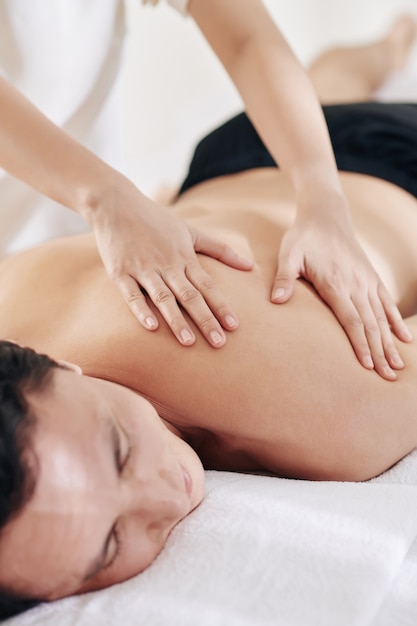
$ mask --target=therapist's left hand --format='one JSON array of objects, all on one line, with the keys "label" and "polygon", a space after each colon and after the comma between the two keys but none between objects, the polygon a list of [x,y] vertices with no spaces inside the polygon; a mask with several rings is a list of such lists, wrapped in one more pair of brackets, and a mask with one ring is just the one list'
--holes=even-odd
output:
[{"label": "therapist's left hand", "polygon": [[94,229],[98,249],[109,276],[120,291],[127,305],[144,328],[154,332],[158,327],[158,319],[148,303],[143,290],[158,310],[179,342],[185,346],[190,346],[196,341],[195,333],[184,315],[185,310],[212,347],[220,348],[227,342],[224,330],[233,331],[238,327],[238,319],[210,276],[205,272],[198,259],[197,252],[210,256],[236,269],[250,270],[253,264],[239,256],[231,247],[210,237],[190,226],[172,211],[155,203],[144,195],[131,183],[124,179],[116,192],[106,193],[104,205],[88,213],[88,220]]},{"label": "therapist's left hand", "polygon": [[277,303],[287,302],[292,296],[296,279],[302,277],[311,282],[319,294],[332,310],[347,334],[360,363],[369,370],[373,368],[386,380],[396,380],[396,371],[404,366],[393,340],[391,330],[401,341],[410,342],[412,337],[396,305],[357,240],[347,211],[327,210],[316,207],[312,210],[302,207],[294,223],[285,234],[282,240],[278,260],[278,269],[272,290],[271,301]]}]

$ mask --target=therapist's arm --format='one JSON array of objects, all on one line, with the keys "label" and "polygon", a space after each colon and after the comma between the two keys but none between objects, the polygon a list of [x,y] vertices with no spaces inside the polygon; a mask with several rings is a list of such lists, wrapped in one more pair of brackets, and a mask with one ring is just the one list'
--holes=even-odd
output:
[{"label": "therapist's arm", "polygon": [[296,278],[301,276],[310,281],[335,314],[348,336],[360,363],[367,368],[374,367],[380,375],[389,380],[396,379],[395,370],[403,367],[389,328],[403,341],[409,341],[411,337],[397,307],[377,275],[356,239],[351,220],[349,207],[341,187],[331,143],[323,114],[309,77],[294,55],[260,0],[190,0],[189,12],[229,74],[243,99],[248,114],[273,157],[292,183],[297,203],[296,220],[284,237],[278,257],[278,269],[270,297],[274,303],[286,302],[292,295]]},{"label": "therapist's arm", "polygon": [[157,317],[148,305],[142,289],[146,291],[180,343],[188,347],[195,342],[195,334],[184,316],[179,304],[187,311],[203,335],[213,347],[222,347],[227,339],[223,329],[234,330],[238,325],[237,318],[216,286],[200,265],[196,251],[211,256],[233,267],[246,270],[251,268],[251,264],[238,256],[231,248],[190,227],[170,211],[158,205],[143,194],[126,178],[106,164],[50,121],[7,81],[0,77],[0,167],[52,199],[79,213],[93,227],[98,248],[107,271],[135,316],[147,330],[157,330],[158,324]]}]

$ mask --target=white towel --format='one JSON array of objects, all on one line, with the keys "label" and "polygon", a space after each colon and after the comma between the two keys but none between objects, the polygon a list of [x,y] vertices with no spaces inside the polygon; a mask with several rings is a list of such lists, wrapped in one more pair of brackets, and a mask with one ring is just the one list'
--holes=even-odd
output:
[{"label": "white towel", "polygon": [[[12,622],[22,626],[86,626],[90,624],[136,626],[368,626],[417,624],[417,585],[416,548],[412,546],[417,534],[417,453],[413,453],[394,468],[376,480],[366,483],[310,482],[224,472],[207,472],[207,494],[203,503],[174,529],[164,549],[150,568],[135,578],[103,591],[65,600],[36,609]],[[407,563],[409,550],[415,560]],[[395,621],[400,614],[407,621]]]}]

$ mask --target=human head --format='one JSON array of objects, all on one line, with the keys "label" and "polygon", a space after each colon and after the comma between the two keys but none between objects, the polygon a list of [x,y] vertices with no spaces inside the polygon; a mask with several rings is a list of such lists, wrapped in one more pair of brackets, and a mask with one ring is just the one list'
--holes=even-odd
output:
[{"label": "human head", "polygon": [[173,527],[202,501],[204,486],[204,475],[200,461],[194,451],[180,438],[175,430],[161,420],[151,404],[133,391],[114,383],[81,375],[55,364],[41,387],[23,387],[23,397],[32,426],[19,458],[29,477],[30,491],[26,491],[19,507],[3,526],[0,538],[0,585],[21,597],[48,600],[102,588],[133,576],[146,568],[160,551]]}]

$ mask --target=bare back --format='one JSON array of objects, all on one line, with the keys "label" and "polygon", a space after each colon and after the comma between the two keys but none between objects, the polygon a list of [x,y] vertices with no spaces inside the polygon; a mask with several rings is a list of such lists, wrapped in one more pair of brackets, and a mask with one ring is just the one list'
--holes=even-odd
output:
[{"label": "bare back", "polygon": [[[162,322],[157,333],[149,333],[138,324],[105,274],[91,235],[59,240],[9,259],[0,264],[0,335],[81,365],[85,374],[108,379],[133,388],[150,399],[164,418],[176,425],[201,456],[207,467],[237,470],[267,470],[290,476],[361,480],[380,473],[410,451],[417,442],[417,348],[415,343],[399,347],[407,367],[393,384],[360,366],[344,332],[329,309],[308,284],[299,280],[293,299],[285,305],[271,305],[269,297],[281,237],[294,215],[295,207],[289,187],[279,172],[268,168],[216,179],[195,187],[181,197],[175,207],[175,211],[256,261],[252,272],[239,272],[205,256],[200,259],[239,316],[241,328],[228,335],[227,345],[219,350],[212,349],[200,335],[194,347],[182,348]],[[402,305],[403,314],[411,314],[416,307],[417,255],[414,243],[417,226],[417,202],[412,196],[388,183],[355,174],[341,174],[360,240],[390,290]],[[411,319],[410,328],[417,335],[417,320]]]}]

